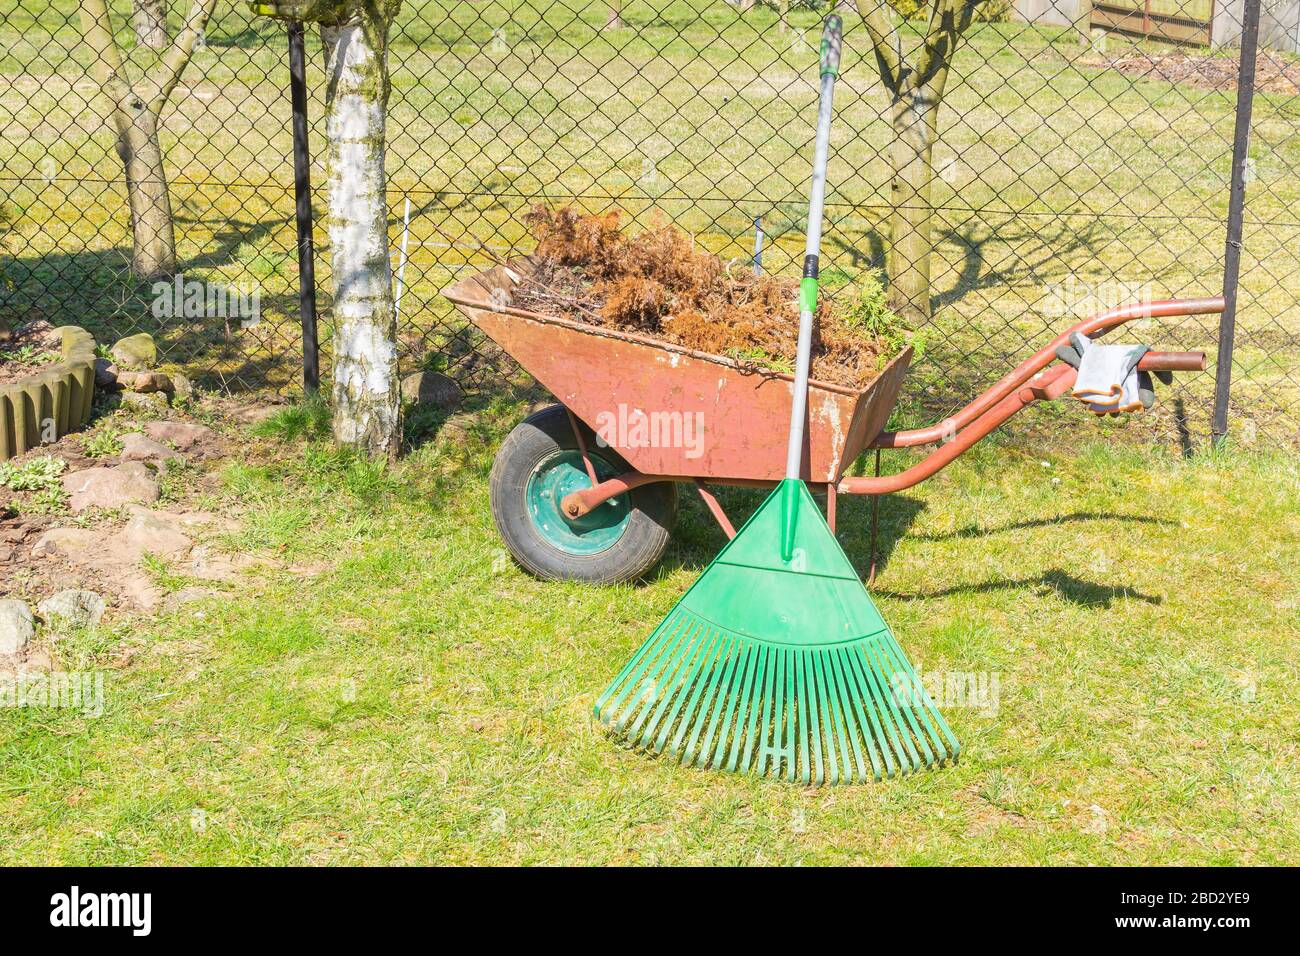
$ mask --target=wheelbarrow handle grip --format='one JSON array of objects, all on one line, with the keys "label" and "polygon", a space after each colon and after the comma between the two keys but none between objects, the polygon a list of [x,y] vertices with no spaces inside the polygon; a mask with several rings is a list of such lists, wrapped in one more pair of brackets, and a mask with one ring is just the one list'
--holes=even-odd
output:
[{"label": "wheelbarrow handle grip", "polygon": [[833,75],[838,77],[840,66],[842,43],[842,19],[837,15],[831,15],[826,18],[820,49],[821,53],[821,76]]},{"label": "wheelbarrow handle grip", "polygon": [[1203,371],[1206,367],[1206,354],[1202,352],[1163,352],[1149,351],[1140,359],[1137,368],[1142,371]]}]

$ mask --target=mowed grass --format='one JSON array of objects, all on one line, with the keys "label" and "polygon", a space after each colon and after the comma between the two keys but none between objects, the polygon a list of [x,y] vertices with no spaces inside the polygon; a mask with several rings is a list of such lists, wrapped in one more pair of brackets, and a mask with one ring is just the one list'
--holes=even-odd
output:
[{"label": "mowed grass", "polygon": [[[227,593],[154,620],[119,620],[95,634],[58,638],[64,668],[106,668],[106,710],[99,719],[53,710],[0,711],[0,861],[7,863],[175,863],[1300,864],[1300,718],[1296,559],[1300,542],[1300,474],[1293,456],[1227,452],[1185,459],[1121,448],[1085,432],[1075,453],[1026,456],[1002,440],[968,455],[931,482],[883,502],[882,545],[887,558],[873,594],[916,664],[926,672],[975,672],[997,681],[996,707],[945,707],[964,748],[959,765],[868,786],[819,790],[672,765],[608,741],[590,719],[592,700],[723,544],[699,504],[688,500],[670,554],[649,582],[609,589],[534,581],[505,558],[487,507],[486,475],[493,446],[520,409],[504,403],[483,413],[470,429],[424,443],[392,473],[349,457],[310,436],[320,423],[292,410],[225,470],[221,506],[245,516],[233,547],[299,570],[261,570]],[[842,499],[841,540],[865,572],[869,515],[864,500]],[[736,517],[758,502],[751,492],[723,499]]]},{"label": "mowed grass", "polygon": [[[768,268],[798,272],[814,112],[817,13],[800,9],[784,33],[767,7],[743,14],[720,0],[641,0],[624,5],[627,30],[601,31],[607,7],[408,0],[394,33],[388,164],[396,248],[403,200],[412,200],[411,253],[402,321],[409,363],[433,363],[474,378],[460,318],[436,293],[451,280],[530,246],[519,215],[537,199],[623,209],[642,224],[663,213],[723,257],[748,257],[754,216],[764,218]],[[1001,375],[1011,358],[1079,317],[1132,298],[1215,294],[1221,285],[1235,93],[1126,76],[1078,49],[1065,31],[1009,23],[974,25],[959,50],[941,121],[931,351],[918,377],[926,396],[948,405]],[[73,1],[0,0],[0,72],[12,82],[0,94],[0,159],[7,185],[3,268],[15,287],[7,302],[64,321],[152,329],[167,341],[168,355],[212,387],[292,386],[298,340],[285,39],[280,24],[250,17],[241,4],[223,5],[163,121],[184,268],[189,277],[261,291],[264,323],[227,338],[219,327],[153,319],[149,294],[123,272],[128,241],[121,173],[82,49]],[[1300,148],[1293,97],[1258,95],[1237,354],[1235,418],[1270,443],[1294,441],[1297,424],[1296,301]],[[874,72],[861,23],[849,10],[833,147],[824,275],[829,289],[847,289],[884,262],[889,197],[887,95]],[[1139,330],[1155,347],[1215,350],[1217,320],[1196,317]],[[313,31],[308,56],[317,187],[322,183],[323,58]],[[1204,433],[1212,374],[1185,379],[1192,432]],[[320,288],[329,289],[328,246],[320,229]],[[1140,48],[1112,35],[1109,53]],[[916,43],[916,25],[903,26],[906,44]]]}]

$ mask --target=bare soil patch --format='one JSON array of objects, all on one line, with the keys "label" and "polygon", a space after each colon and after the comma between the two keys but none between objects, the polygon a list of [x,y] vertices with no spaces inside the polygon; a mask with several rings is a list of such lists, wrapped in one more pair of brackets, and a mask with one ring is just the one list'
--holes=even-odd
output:
[{"label": "bare soil patch", "polygon": [[60,357],[60,338],[53,334],[53,327],[42,319],[22,326],[13,331],[0,330],[0,385],[6,385],[26,378]]}]

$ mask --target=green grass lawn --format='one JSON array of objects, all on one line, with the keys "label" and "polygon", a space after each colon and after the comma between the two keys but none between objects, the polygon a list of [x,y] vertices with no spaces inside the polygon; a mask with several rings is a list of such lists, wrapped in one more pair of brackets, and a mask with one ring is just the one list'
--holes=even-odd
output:
[{"label": "green grass lawn", "polygon": [[[925,671],[976,672],[998,680],[997,708],[945,707],[964,748],[960,765],[865,787],[816,790],[677,766],[615,746],[590,719],[593,699],[723,543],[698,503],[688,502],[669,556],[648,583],[606,589],[533,581],[505,558],[485,501],[490,452],[519,407],[499,403],[462,430],[420,444],[400,468],[388,473],[294,434],[313,419],[291,410],[224,471],[222,489],[208,505],[243,515],[244,527],[229,545],[300,570],[255,572],[228,593],[155,620],[119,619],[96,634],[62,634],[56,645],[64,669],[106,669],[106,711],[95,720],[70,711],[0,710],[0,863],[957,863],[1300,864],[1300,708],[1296,561],[1300,539],[1300,469],[1294,456],[1228,452],[1185,459],[1124,448],[1079,412],[1079,447],[1068,454],[1024,453],[1005,440],[985,444],[930,482],[883,503],[884,567],[873,594],[915,663]],[[865,571],[867,505],[851,498],[842,503],[841,538]],[[759,498],[737,491],[723,501],[742,516]]]},{"label": "green grass lawn", "polygon": [[[766,6],[742,15],[720,0],[638,0],[623,5],[629,29],[601,32],[606,5],[406,0],[395,33],[388,165],[396,247],[403,199],[414,205],[402,333],[412,361],[441,362],[466,381],[484,381],[469,352],[456,344],[464,324],[436,292],[466,269],[484,268],[494,257],[531,248],[518,217],[537,198],[622,208],[643,223],[660,211],[724,257],[749,255],[753,216],[762,216],[769,236],[768,266],[797,273],[816,92],[813,48],[820,14],[800,8],[784,33]],[[1235,93],[1124,75],[1096,56],[1077,58],[1074,41],[1061,30],[995,23],[974,25],[959,50],[941,123],[932,348],[916,384],[947,403],[1000,376],[1012,356],[1078,317],[1135,296],[1211,295],[1220,289]],[[123,273],[127,235],[122,176],[81,47],[74,0],[0,0],[0,177],[7,187],[0,211],[0,267],[13,285],[5,304],[114,331],[141,326],[157,332],[169,357],[211,387],[293,386],[298,335],[285,40],[280,24],[251,18],[242,4],[223,4],[163,122],[184,268],[189,277],[261,291],[264,322],[227,340],[218,325],[158,323],[149,314],[149,294]],[[1269,443],[1293,442],[1297,426],[1295,275],[1300,275],[1300,149],[1294,97],[1258,95],[1233,414]],[[889,197],[887,95],[876,77],[857,16],[849,11],[831,167],[824,275],[833,290],[881,264]],[[1196,317],[1143,331],[1156,347],[1215,350],[1216,321]],[[308,59],[312,117],[323,117],[324,76],[318,40],[310,34]],[[1211,375],[1186,379],[1192,430],[1203,434]],[[319,286],[329,289],[328,248],[320,229]],[[1112,35],[1111,55],[1142,46]]]}]

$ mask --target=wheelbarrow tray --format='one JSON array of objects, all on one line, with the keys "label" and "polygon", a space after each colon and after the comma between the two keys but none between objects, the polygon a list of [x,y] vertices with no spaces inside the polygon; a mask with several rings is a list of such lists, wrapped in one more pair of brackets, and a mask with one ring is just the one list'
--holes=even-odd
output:
[{"label": "wheelbarrow tray", "polygon": [[[442,292],[478,327],[641,474],[719,480],[778,480],[784,476],[786,441],[793,390],[793,376],[754,369],[727,357],[701,352],[636,333],[580,323],[510,307],[517,275],[527,274],[533,263],[525,259],[489,269],[453,284]],[[896,401],[913,353],[909,347],[889,363],[873,381],[858,389],[814,381],[810,383],[803,478],[814,483],[833,483],[883,428]]]}]

